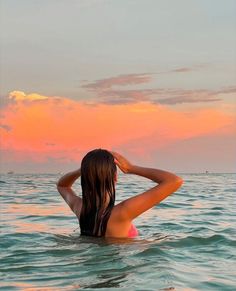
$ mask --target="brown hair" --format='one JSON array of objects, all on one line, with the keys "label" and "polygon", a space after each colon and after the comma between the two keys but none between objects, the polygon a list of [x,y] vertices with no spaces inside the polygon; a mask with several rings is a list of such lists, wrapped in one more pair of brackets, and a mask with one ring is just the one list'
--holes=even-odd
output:
[{"label": "brown hair", "polygon": [[82,160],[81,165],[81,176],[82,198],[83,201],[80,218],[80,223],[81,235],[98,236],[104,236],[105,234],[108,220],[115,202],[115,181],[114,183],[115,175],[117,170],[113,155],[108,151],[104,149],[96,149],[87,153]]}]

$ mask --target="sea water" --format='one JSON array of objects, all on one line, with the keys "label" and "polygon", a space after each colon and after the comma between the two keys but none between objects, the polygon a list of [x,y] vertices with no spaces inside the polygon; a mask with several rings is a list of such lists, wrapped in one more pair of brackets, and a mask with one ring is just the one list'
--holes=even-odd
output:
[{"label": "sea water", "polygon": [[[0,244],[0,290],[104,290],[231,290],[236,290],[236,234],[235,230],[236,222],[235,214],[236,206],[236,174],[217,174],[181,174],[185,182],[182,187],[159,205],[154,207],[133,221],[139,231],[139,236],[133,239],[113,239],[109,240],[96,238],[80,237],[78,221],[57,191],[55,184],[60,174],[7,174],[1,175],[0,184],[0,215],[1,221]],[[138,176],[120,173],[116,191],[117,202],[140,193],[154,186],[154,182]],[[78,180],[73,188],[81,196],[80,181]]]}]

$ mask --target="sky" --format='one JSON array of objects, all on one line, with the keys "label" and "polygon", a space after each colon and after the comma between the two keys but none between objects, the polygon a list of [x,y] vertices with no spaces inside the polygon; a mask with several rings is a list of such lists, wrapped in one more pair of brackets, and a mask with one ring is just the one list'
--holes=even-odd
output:
[{"label": "sky", "polygon": [[14,171],[21,173],[54,173],[70,171],[79,167],[82,158],[89,151],[95,148],[103,148],[119,152],[135,164],[154,167],[175,172],[236,172],[236,0],[178,0],[52,0],[48,1],[30,0],[0,0],[0,103],[0,172]]}]

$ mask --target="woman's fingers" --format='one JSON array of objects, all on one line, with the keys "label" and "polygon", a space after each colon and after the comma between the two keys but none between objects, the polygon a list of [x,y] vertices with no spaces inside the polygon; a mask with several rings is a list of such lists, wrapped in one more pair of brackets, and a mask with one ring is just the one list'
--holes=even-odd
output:
[{"label": "woman's fingers", "polygon": [[110,151],[112,155],[116,158],[120,157],[119,156],[119,154],[115,152],[111,151]]},{"label": "woman's fingers", "polygon": [[113,151],[110,151],[112,154],[114,158],[114,160],[118,167],[120,168],[122,172],[127,173],[131,164],[130,163],[128,160],[118,153]]},{"label": "woman's fingers", "polygon": [[115,162],[117,166],[121,169],[122,165],[120,164],[118,160],[114,159]]},{"label": "woman's fingers", "polygon": [[124,172],[124,170],[121,163],[115,158],[114,157],[115,164],[119,167],[122,172]]},{"label": "woman's fingers", "polygon": [[118,153],[116,152],[111,152],[116,159],[117,160],[120,162],[122,162],[124,159],[124,157]]}]

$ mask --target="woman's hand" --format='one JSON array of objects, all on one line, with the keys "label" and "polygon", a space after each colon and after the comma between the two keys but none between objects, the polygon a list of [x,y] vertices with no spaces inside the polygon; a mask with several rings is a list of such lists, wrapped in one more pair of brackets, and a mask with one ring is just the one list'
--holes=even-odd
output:
[{"label": "woman's hand", "polygon": [[111,153],[114,157],[115,162],[116,164],[120,169],[123,173],[130,173],[131,170],[133,166],[127,159],[118,153],[116,152],[110,151]]},{"label": "woman's hand", "polygon": [[57,186],[62,187],[71,187],[72,185],[76,180],[77,179],[81,176],[81,170],[79,167],[79,169],[68,173],[63,176],[58,180],[57,185]]}]

